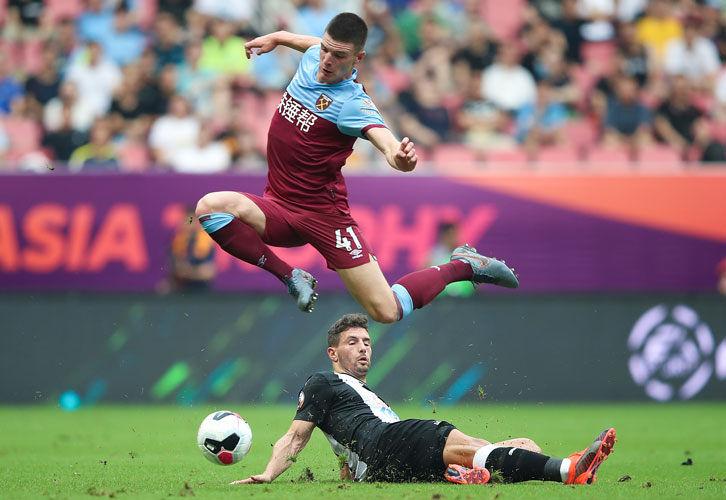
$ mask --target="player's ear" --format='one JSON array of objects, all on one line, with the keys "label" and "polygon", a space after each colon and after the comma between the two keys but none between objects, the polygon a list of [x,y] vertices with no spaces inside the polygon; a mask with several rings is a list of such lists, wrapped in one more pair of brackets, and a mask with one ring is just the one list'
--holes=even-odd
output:
[{"label": "player's ear", "polygon": [[327,350],[328,355],[332,362],[337,362],[338,360],[337,352],[335,348],[336,347],[328,347]]},{"label": "player's ear", "polygon": [[364,58],[366,56],[366,52],[363,50],[361,51],[360,51],[356,57],[356,64],[360,63]]}]

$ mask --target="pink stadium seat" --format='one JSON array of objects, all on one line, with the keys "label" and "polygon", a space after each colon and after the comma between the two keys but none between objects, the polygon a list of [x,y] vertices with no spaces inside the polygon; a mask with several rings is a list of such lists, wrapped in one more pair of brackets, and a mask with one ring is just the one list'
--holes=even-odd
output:
[{"label": "pink stadium seat", "polygon": [[19,118],[10,116],[2,119],[2,125],[9,139],[10,147],[7,156],[9,160],[16,160],[28,153],[41,150],[41,143],[42,131],[40,125],[30,118]]},{"label": "pink stadium seat", "polygon": [[590,148],[596,141],[598,132],[596,126],[589,119],[575,119],[567,122],[564,127],[564,133],[567,138],[577,150],[581,151]]},{"label": "pink stadium seat", "polygon": [[601,75],[609,73],[613,67],[616,49],[614,42],[610,41],[604,41],[602,42],[584,42],[581,47],[581,55],[585,66],[592,72],[597,75]]},{"label": "pink stadium seat", "polygon": [[591,93],[597,82],[598,77],[583,65],[573,64],[570,70],[570,77],[575,84],[581,91],[581,96],[580,100],[577,104],[580,109],[587,109],[587,101]]},{"label": "pink stadium seat", "polygon": [[594,168],[603,168],[608,169],[624,167],[630,167],[631,159],[629,152],[624,148],[619,148],[607,147],[600,145],[595,145],[588,150],[587,159],[590,165]]},{"label": "pink stadium seat", "polygon": [[539,149],[536,156],[538,162],[553,164],[553,166],[568,167],[578,163],[580,159],[578,152],[574,145],[553,145],[549,146],[544,146]]},{"label": "pink stadium seat", "polygon": [[36,74],[41,69],[42,63],[43,41],[39,39],[34,40],[29,40],[24,43],[23,48],[23,57],[24,61],[23,66],[28,74]]},{"label": "pink stadium seat", "polygon": [[481,14],[497,40],[511,40],[516,36],[524,22],[525,10],[527,6],[526,0],[483,0],[480,5]]},{"label": "pink stadium seat", "polygon": [[726,142],[726,122],[717,121],[713,119],[710,123],[710,131],[713,139],[720,142]]},{"label": "pink stadium seat", "polygon": [[462,144],[449,143],[445,143],[437,146],[432,153],[432,160],[437,163],[443,166],[452,165],[471,164],[477,162],[477,157],[476,152],[467,146]]},{"label": "pink stadium seat", "polygon": [[54,20],[67,19],[75,19],[80,15],[84,8],[84,4],[83,0],[45,0],[45,5],[51,14]]},{"label": "pink stadium seat", "polygon": [[665,144],[654,144],[641,149],[638,153],[637,158],[638,164],[646,164],[655,168],[662,168],[670,170],[681,167],[682,159],[680,153],[676,150]]},{"label": "pink stadium seat", "polygon": [[527,153],[523,150],[519,148],[513,149],[497,149],[486,152],[486,161],[489,163],[527,163],[529,159]]},{"label": "pink stadium seat", "polygon": [[140,0],[137,5],[136,13],[139,25],[146,30],[152,29],[158,8],[158,0]]}]

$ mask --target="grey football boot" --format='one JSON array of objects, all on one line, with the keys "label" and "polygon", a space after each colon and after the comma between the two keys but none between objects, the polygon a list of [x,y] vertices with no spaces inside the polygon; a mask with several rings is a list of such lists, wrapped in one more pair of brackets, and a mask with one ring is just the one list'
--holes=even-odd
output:
[{"label": "grey football boot", "polygon": [[313,311],[315,302],[319,294],[313,291],[317,284],[317,280],[309,273],[299,268],[294,268],[290,277],[284,278],[284,283],[287,285],[288,291],[296,300],[298,308],[302,311],[308,313]]},{"label": "grey football boot", "polygon": [[516,288],[520,285],[513,268],[507,267],[504,261],[500,261],[494,258],[486,257],[480,254],[473,248],[466,244],[456,248],[452,253],[450,260],[460,260],[469,263],[473,269],[472,282],[476,285],[484,283],[492,284],[509,288]]}]

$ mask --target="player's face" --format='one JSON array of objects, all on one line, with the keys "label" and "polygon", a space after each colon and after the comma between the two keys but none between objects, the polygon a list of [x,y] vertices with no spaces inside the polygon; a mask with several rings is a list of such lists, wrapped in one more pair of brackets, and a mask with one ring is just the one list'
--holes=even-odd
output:
[{"label": "player's face", "polygon": [[318,72],[316,76],[318,82],[328,84],[335,84],[351,76],[355,65],[362,60],[365,55],[365,51],[357,51],[352,43],[346,42],[339,42],[331,38],[326,31],[323,37],[320,50],[320,62]]},{"label": "player's face", "polygon": [[338,369],[364,381],[367,373],[370,367],[371,352],[371,342],[369,334],[365,329],[356,327],[347,330],[341,333],[338,346],[329,348],[329,355]]}]

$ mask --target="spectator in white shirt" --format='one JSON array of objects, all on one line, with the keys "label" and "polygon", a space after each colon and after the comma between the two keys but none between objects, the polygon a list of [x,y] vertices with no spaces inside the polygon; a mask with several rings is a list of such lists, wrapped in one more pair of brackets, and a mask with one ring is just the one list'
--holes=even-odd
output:
[{"label": "spectator in white shirt", "polygon": [[482,96],[500,109],[513,112],[526,104],[534,102],[536,98],[536,84],[531,74],[519,64],[519,55],[518,50],[514,44],[503,44],[499,48],[496,62],[483,71],[482,78]]},{"label": "spectator in white shirt", "polygon": [[197,145],[200,131],[200,121],[191,113],[188,101],[180,95],[175,94],[170,99],[167,113],[156,120],[150,129],[149,138],[153,159],[159,164],[171,165],[171,161],[177,151],[181,149]]},{"label": "spectator in white shirt", "polygon": [[214,140],[214,134],[211,126],[203,126],[199,132],[199,138],[197,143],[189,146],[180,148],[174,152],[170,160],[171,166],[175,172],[194,174],[205,174],[222,172],[227,170],[231,163],[231,155],[226,145],[219,141]]},{"label": "spectator in white shirt", "polygon": [[684,22],[684,38],[673,40],[667,44],[665,51],[665,72],[670,75],[684,75],[704,91],[712,91],[717,72],[720,66],[720,62],[717,49],[713,42],[700,34],[701,18],[691,14]]},{"label": "spectator in white shirt", "polygon": [[84,100],[94,112],[98,116],[104,115],[110,108],[113,92],[120,83],[122,78],[121,72],[117,65],[103,56],[101,45],[96,42],[89,42],[85,51],[77,57],[71,65],[66,75],[65,80],[76,84],[80,98]]}]

